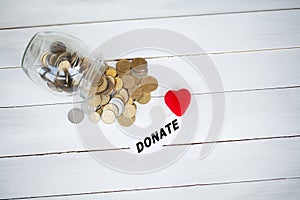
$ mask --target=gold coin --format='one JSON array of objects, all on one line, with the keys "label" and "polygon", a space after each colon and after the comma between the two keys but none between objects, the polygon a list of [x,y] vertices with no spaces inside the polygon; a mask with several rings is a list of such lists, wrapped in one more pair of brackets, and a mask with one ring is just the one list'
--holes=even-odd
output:
[{"label": "gold coin", "polygon": [[[115,85],[114,84],[109,78],[110,77],[106,77],[107,79],[108,85],[106,89],[103,93],[105,95],[110,95],[114,90]],[[113,77],[112,79],[114,80]]]},{"label": "gold coin", "polygon": [[118,116],[119,111],[118,107],[114,104],[112,103],[110,103],[108,104],[103,107],[103,111],[110,110],[112,110],[115,114],[115,116]]},{"label": "gold coin", "polygon": [[142,98],[143,96],[143,88],[140,87],[138,88],[133,92],[131,96],[134,100],[138,100]]},{"label": "gold coin", "polygon": [[121,77],[121,78],[123,82],[123,86],[124,88],[128,89],[132,88],[135,84],[136,83],[134,78],[130,75],[125,75]]},{"label": "gold coin", "polygon": [[58,54],[54,54],[50,56],[52,57],[49,58],[49,63],[51,66],[55,66],[55,63],[58,57]]},{"label": "gold coin", "polygon": [[122,72],[118,70],[117,69],[117,74],[120,78],[121,77],[124,75],[129,75],[130,73],[129,69],[127,72]]},{"label": "gold coin", "polygon": [[135,116],[134,116],[131,118],[126,118],[122,113],[118,118],[118,123],[123,126],[126,127],[128,127],[132,125],[135,121]]},{"label": "gold coin", "polygon": [[116,67],[117,71],[124,72],[128,72],[130,69],[130,63],[129,61],[125,59],[123,59],[119,60],[116,64]]},{"label": "gold coin", "polygon": [[133,118],[131,117],[135,116],[136,112],[136,108],[131,104],[127,103],[128,104],[125,104],[124,110],[122,114],[127,118]]},{"label": "gold coin", "polygon": [[131,97],[129,98],[127,103],[132,104],[133,104],[133,98]]},{"label": "gold coin", "polygon": [[111,76],[107,76],[107,77],[111,83],[113,83],[114,86],[115,84],[115,78]]},{"label": "gold coin", "polygon": [[99,85],[97,92],[97,93],[101,93],[106,90],[106,89],[108,85],[107,79],[104,77],[103,77],[102,81],[103,80],[101,85]]},{"label": "gold coin", "polygon": [[47,66],[49,64],[47,63],[49,58],[52,54],[48,52],[46,52],[42,54],[44,55],[41,56],[41,62],[43,66]]},{"label": "gold coin", "polygon": [[137,109],[137,105],[134,103],[131,104],[136,108],[134,109]]},{"label": "gold coin", "polygon": [[65,53],[61,53],[58,57],[58,59],[67,58],[65,59],[70,60],[71,56],[71,53],[69,52],[63,52]]},{"label": "gold coin", "polygon": [[75,52],[71,55],[70,62],[72,66],[75,64],[75,63],[79,58],[76,52]]},{"label": "gold coin", "polygon": [[141,81],[140,85],[143,89],[144,91],[145,92],[149,93],[157,89],[158,85],[158,84],[157,80],[153,77],[152,76],[148,76],[144,78]]},{"label": "gold coin", "polygon": [[105,110],[105,111],[103,110],[101,117],[104,123],[108,124],[112,124],[114,121],[116,117],[114,112],[111,110]]},{"label": "gold coin", "polygon": [[147,104],[151,99],[151,94],[149,93],[143,92],[143,95],[141,99],[137,100],[138,103],[143,104]]},{"label": "gold coin", "polygon": [[101,104],[100,102],[101,106],[107,105],[105,104],[109,103],[110,99],[110,96],[108,95],[101,95]]},{"label": "gold coin", "polygon": [[121,89],[122,89],[123,85],[123,81],[118,77],[115,77],[115,90],[118,91]]},{"label": "gold coin", "polygon": [[67,61],[62,61],[58,66],[59,70],[67,71],[71,66],[71,64]]},{"label": "gold coin", "polygon": [[129,98],[128,92],[123,88],[117,93],[122,97],[122,99],[124,104],[126,104]]},{"label": "gold coin", "polygon": [[93,107],[95,108],[99,105],[101,104],[101,99],[100,95],[94,95],[92,98],[88,99],[88,104]]},{"label": "gold coin", "polygon": [[108,76],[110,76],[114,77],[118,74],[117,73],[116,69],[112,67],[108,67],[108,69],[107,69],[105,74]]},{"label": "gold coin", "polygon": [[131,65],[132,69],[139,72],[145,70],[147,67],[147,61],[143,58],[135,58],[131,61]]},{"label": "gold coin", "polygon": [[91,122],[96,123],[100,120],[100,116],[98,112],[92,112],[91,114],[90,112],[89,119]]}]

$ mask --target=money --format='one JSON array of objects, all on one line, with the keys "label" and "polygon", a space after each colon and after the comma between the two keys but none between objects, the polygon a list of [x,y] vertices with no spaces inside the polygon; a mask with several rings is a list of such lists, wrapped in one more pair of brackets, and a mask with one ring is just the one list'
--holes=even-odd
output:
[{"label": "money", "polygon": [[[117,120],[120,125],[126,127],[130,126],[134,123],[138,107],[136,103],[143,104],[147,104],[151,99],[151,93],[158,88],[158,81],[152,76],[148,76],[147,61],[143,58],[136,58],[131,61],[124,59],[119,60],[116,64],[116,67],[106,65],[101,68],[100,72],[94,72],[97,74],[91,75],[92,78],[91,85],[88,92],[90,98],[87,99],[82,105],[81,110],[73,110],[69,112],[69,120],[73,123],[78,123],[83,120],[83,113],[87,114],[91,122],[96,123],[101,120],[106,124],[111,124]],[[71,53],[67,51],[62,52],[58,47],[53,47],[53,51],[46,52],[42,55],[41,60],[43,67],[40,68],[38,72],[43,79],[48,81],[48,85],[54,90],[64,91],[68,90],[68,86],[74,84],[75,79],[72,78],[77,72],[73,66],[78,65],[80,62],[86,69],[88,59],[81,57],[75,52]]]},{"label": "money", "polygon": [[[67,50],[67,48],[65,44],[59,41],[55,41],[50,45],[48,50],[42,53],[40,57],[40,63],[41,67],[37,69],[38,72],[43,80],[47,82],[47,86],[52,90],[57,92],[58,91],[63,91],[68,93],[72,93],[77,90],[80,82],[81,77],[84,72],[88,70],[91,65],[91,61],[85,57],[80,56],[77,52],[72,52]],[[47,73],[41,73],[45,71]]]},{"label": "money", "polygon": [[84,118],[84,113],[82,112],[83,111],[77,108],[74,108],[70,110],[68,114],[68,118],[71,123],[76,124],[80,123]]}]

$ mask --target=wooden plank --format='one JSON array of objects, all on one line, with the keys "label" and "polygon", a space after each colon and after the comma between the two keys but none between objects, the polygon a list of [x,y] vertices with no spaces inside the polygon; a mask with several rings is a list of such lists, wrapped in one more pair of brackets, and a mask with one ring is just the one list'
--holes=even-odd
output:
[{"label": "wooden plank", "polygon": [[[221,15],[193,17],[165,19],[158,19],[118,22],[101,23],[91,24],[84,24],[68,26],[33,28],[14,30],[6,30],[0,31],[0,37],[2,41],[0,44],[0,58],[1,62],[0,66],[4,67],[11,66],[16,66],[20,65],[22,54],[30,38],[38,31],[55,31],[67,33],[79,38],[86,43],[91,51],[108,39],[115,35],[136,29],[149,28],[168,29],[182,34],[193,40],[208,52],[223,52],[241,50],[272,48],[298,46],[300,46],[299,32],[300,20],[295,20],[300,17],[300,10],[293,10],[291,11],[284,11],[257,13],[248,13],[237,15]],[[151,56],[166,54],[161,52],[156,52],[154,55],[152,52]],[[183,53],[199,53],[192,50]],[[110,50],[103,49],[103,53]],[[108,56],[103,58],[111,58]]]},{"label": "wooden plank", "polygon": [[[1,16],[0,19],[0,29],[6,28],[17,27],[72,23],[82,23],[86,22],[134,19],[164,17],[173,16],[190,15],[219,13],[236,12],[242,12],[273,9],[283,9],[299,7],[300,5],[298,1],[294,0],[261,1],[257,0],[249,2],[241,0],[231,0],[226,2],[226,3],[220,0],[215,0],[207,2],[203,1],[192,2],[190,1],[184,2],[177,0],[178,1],[165,0],[157,2],[140,1],[136,0],[125,3],[119,0],[115,1],[91,1],[87,3],[78,0],[74,1],[68,0],[63,2],[56,0],[49,0],[38,2],[31,0],[22,1],[16,0],[11,1],[3,0],[0,5]],[[45,12],[46,10],[50,12]]]},{"label": "wooden plank", "polygon": [[[96,161],[88,155],[79,154],[81,155],[47,156],[35,158],[0,159],[1,179],[0,184],[1,192],[0,197],[5,198],[61,194],[69,194],[96,191],[105,191],[153,187],[158,187],[174,185],[218,182],[276,178],[279,177],[292,177],[300,175],[299,149],[300,139],[291,139],[273,140],[256,142],[240,142],[228,144],[218,144],[214,151],[210,156],[203,160],[198,160],[199,145],[192,146],[181,159],[169,167],[154,173],[139,174],[134,174],[122,173],[106,167]],[[110,152],[100,152],[104,155]]]},{"label": "wooden plank", "polygon": [[[227,54],[211,55],[211,59],[215,64],[216,68],[220,75],[225,90],[238,90],[258,88],[263,88],[283,86],[287,86],[300,85],[298,75],[300,72],[299,63],[300,49],[293,49],[289,50],[269,51],[232,54]],[[0,81],[1,79],[0,90],[2,91],[1,106],[14,106],[51,103],[64,102],[72,102],[73,98],[68,98],[58,97],[37,87],[23,72],[21,69],[8,69],[6,70],[0,70]],[[182,70],[185,69],[190,69],[191,66],[183,60],[185,57],[181,58],[170,58],[150,59],[148,60],[151,65],[155,65],[157,64],[167,66],[175,69],[178,73],[182,73],[188,79],[190,76],[190,70]],[[194,92],[204,92],[208,90],[204,85],[199,83],[199,81],[192,81],[189,83]],[[164,95],[162,92],[160,95]]]},{"label": "wooden plank", "polygon": [[[77,150],[83,150],[84,148],[76,131],[76,127],[69,122],[67,118],[67,114],[72,105],[57,105],[53,106],[32,107],[11,109],[0,109],[0,115],[5,117],[0,118],[0,133],[0,156],[24,154],[28,154]],[[300,100],[299,89],[292,89],[288,90],[274,90],[239,93],[232,93],[226,94],[226,119],[220,140],[240,139],[260,137],[266,137],[283,136],[299,134],[300,130],[299,121],[300,118],[299,105]],[[211,108],[211,100],[209,95],[202,96],[193,96],[193,99],[197,101],[199,113],[199,128],[194,142],[204,142],[211,122],[212,109]],[[128,147],[128,137],[118,131],[119,129],[113,125],[110,128],[101,123],[100,128],[105,132],[110,131],[109,140],[118,147]],[[146,106],[139,106],[139,112],[149,113],[149,109],[156,105],[164,105],[162,98],[152,99],[150,104]],[[109,147],[98,145],[94,149],[104,149]],[[142,116],[149,119],[151,114],[146,114]]]},{"label": "wooden plank", "polygon": [[290,180],[267,181],[259,182],[252,182],[250,183],[246,182],[230,184],[226,184],[214,185],[177,188],[160,189],[137,191],[108,193],[100,194],[76,195],[72,195],[69,197],[59,197],[60,199],[65,200],[71,199],[74,200],[99,199],[101,198],[106,199],[114,200],[131,199],[141,199],[150,200],[167,199],[171,198],[175,200],[188,199],[195,199],[204,198],[207,200],[224,200],[222,199],[238,200],[244,198],[271,200],[292,199],[296,199],[299,197],[300,193],[299,189],[300,183],[299,179],[294,179]]}]

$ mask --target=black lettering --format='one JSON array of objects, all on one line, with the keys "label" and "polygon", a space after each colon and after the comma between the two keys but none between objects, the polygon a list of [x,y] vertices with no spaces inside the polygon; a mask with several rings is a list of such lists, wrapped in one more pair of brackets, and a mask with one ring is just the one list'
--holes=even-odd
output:
[{"label": "black lettering", "polygon": [[[144,143],[146,147],[150,147],[151,145],[151,138],[149,137],[147,137],[144,139]],[[147,142],[148,140],[148,144]]]},{"label": "black lettering", "polygon": [[174,131],[177,131],[175,130],[179,129],[178,123],[176,118],[175,120],[172,121],[172,123]]},{"label": "black lettering", "polygon": [[160,130],[160,139],[164,138],[162,137],[165,136],[166,138],[167,135],[162,127]]},{"label": "black lettering", "polygon": [[167,127],[168,129],[169,134],[171,134],[171,128],[170,127],[171,123],[167,123],[169,124],[165,125],[166,129]]},{"label": "black lettering", "polygon": [[159,136],[157,131],[154,131],[156,132],[151,134],[153,143],[154,145],[157,140],[158,143],[159,139]]},{"label": "black lettering", "polygon": [[137,144],[136,142],[136,148],[137,146],[138,153],[142,152],[144,148],[144,146],[142,142],[138,142]]}]

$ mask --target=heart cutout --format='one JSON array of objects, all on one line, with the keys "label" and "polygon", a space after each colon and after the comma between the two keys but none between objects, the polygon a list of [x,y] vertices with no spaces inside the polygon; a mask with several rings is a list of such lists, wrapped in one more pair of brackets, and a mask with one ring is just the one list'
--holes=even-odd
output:
[{"label": "heart cutout", "polygon": [[170,90],[165,94],[164,99],[166,104],[173,113],[177,116],[182,116],[186,111],[190,103],[191,99],[191,95],[188,89],[181,89],[176,91],[174,90]]}]

